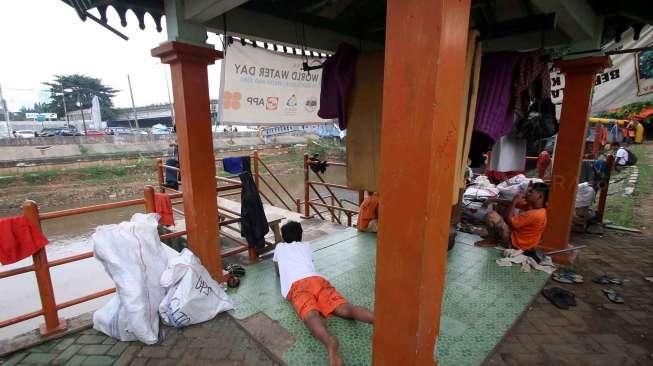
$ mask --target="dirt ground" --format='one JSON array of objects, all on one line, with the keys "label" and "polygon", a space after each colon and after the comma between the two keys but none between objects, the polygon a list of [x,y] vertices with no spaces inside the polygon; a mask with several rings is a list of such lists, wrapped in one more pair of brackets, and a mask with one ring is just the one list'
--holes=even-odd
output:
[{"label": "dirt ground", "polygon": [[[642,234],[636,234],[607,230],[603,236],[586,234],[572,236],[572,243],[576,245],[586,245],[572,268],[584,277],[584,284],[563,284],[550,280],[546,287],[558,286],[574,293],[579,306],[566,310],[558,309],[540,295],[510,331],[485,364],[494,365],[653,365],[653,283],[643,278],[653,276],[653,210],[653,195],[649,194],[635,203],[635,215],[645,228]],[[624,280],[623,285],[600,285],[592,282],[592,278],[605,274]],[[601,290],[605,288],[613,288],[621,294],[625,304],[613,304]],[[648,164],[653,161],[653,144],[647,144],[646,149],[649,157]]]}]

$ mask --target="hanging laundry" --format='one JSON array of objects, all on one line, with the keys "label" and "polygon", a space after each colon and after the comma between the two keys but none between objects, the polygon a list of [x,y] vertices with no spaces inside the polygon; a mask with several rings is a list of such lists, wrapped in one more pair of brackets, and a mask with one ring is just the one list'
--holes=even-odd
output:
[{"label": "hanging laundry", "polygon": [[[179,178],[180,174],[177,170],[168,168],[164,168],[165,172],[165,179],[164,186],[175,190],[179,190]],[[175,158],[171,158],[166,160],[165,165],[172,167],[179,168],[179,161]]]},{"label": "hanging laundry", "polygon": [[355,77],[356,58],[358,51],[355,47],[347,43],[341,43],[338,47],[335,54],[323,63],[322,72],[322,79],[320,99],[320,107],[318,113],[319,118],[330,119],[338,118],[339,129],[343,130],[346,129],[347,123],[346,115],[348,95]]},{"label": "hanging laundry", "polygon": [[551,158],[549,153],[547,150],[543,150],[538,156],[537,163],[537,169],[538,177],[540,178],[544,178],[551,162]]},{"label": "hanging laundry", "polygon": [[539,50],[522,54],[519,61],[518,68],[518,76],[514,79],[513,90],[513,104],[515,113],[519,119],[525,118],[528,114],[531,101],[550,97],[550,76],[548,62],[548,57],[545,56],[542,51]]},{"label": "hanging laundry", "polygon": [[474,130],[483,133],[495,141],[508,133],[512,129],[515,120],[511,100],[512,100],[514,76],[521,55],[516,52],[499,52],[484,54],[482,59],[474,126]]},{"label": "hanging laundry", "polygon": [[175,224],[170,196],[164,193],[155,193],[155,211],[159,216],[159,224],[166,226],[171,226]]},{"label": "hanging laundry", "polygon": [[48,239],[44,236],[40,229],[23,216],[4,218],[0,219],[0,264],[5,265],[13,263],[32,255],[42,248],[48,243]]},{"label": "hanging laundry", "polygon": [[251,172],[251,160],[249,156],[242,156],[238,157],[228,157],[223,159],[223,167],[226,172],[237,175],[246,172]]},{"label": "hanging laundry", "polygon": [[526,140],[518,139],[508,135],[500,138],[494,145],[490,157],[488,166],[485,174],[493,181],[502,181],[512,177],[521,173],[525,170],[526,150],[527,147]]},{"label": "hanging laundry", "polygon": [[254,181],[250,172],[244,172],[239,175],[242,184],[241,203],[241,236],[245,238],[250,248],[251,246],[259,249],[265,247],[265,236],[269,231],[269,227],[261,199]]}]

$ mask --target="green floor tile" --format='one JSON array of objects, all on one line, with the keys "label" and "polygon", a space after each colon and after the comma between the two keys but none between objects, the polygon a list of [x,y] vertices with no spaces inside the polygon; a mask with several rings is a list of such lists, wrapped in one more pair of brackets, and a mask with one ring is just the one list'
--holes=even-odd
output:
[{"label": "green floor tile", "polygon": [[[493,249],[484,249],[466,245],[456,245],[448,255],[447,271],[439,340],[436,352],[439,365],[479,365],[498,343],[504,334],[543,286],[549,276],[541,272],[522,273],[519,266],[507,267],[498,267],[494,261],[500,257],[500,252]],[[268,259],[247,267],[247,273],[239,288],[229,290],[236,303],[236,309],[231,312],[235,317],[242,319],[260,311],[277,321],[298,340],[282,357],[290,365],[324,365],[326,358],[326,352],[320,343],[314,339],[286,300],[281,297],[278,281],[272,261]],[[317,271],[327,277],[351,303],[374,308],[374,288],[376,257],[376,235],[358,232],[354,229],[349,229],[313,242],[314,260]],[[347,365],[369,365],[371,360],[371,345],[372,329],[370,325],[330,317],[327,322],[329,329],[340,340],[342,357]]]}]

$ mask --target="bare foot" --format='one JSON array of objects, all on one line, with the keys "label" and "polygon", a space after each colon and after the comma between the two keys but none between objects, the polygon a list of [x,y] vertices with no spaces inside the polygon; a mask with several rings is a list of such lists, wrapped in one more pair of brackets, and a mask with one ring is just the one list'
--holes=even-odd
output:
[{"label": "bare foot", "polygon": [[327,347],[329,362],[329,366],[342,366],[343,362],[338,352],[339,345],[337,340],[333,338],[333,342]]},{"label": "bare foot", "polygon": [[496,246],[497,242],[495,240],[489,239],[485,239],[475,242],[475,246],[484,247],[492,247]]}]

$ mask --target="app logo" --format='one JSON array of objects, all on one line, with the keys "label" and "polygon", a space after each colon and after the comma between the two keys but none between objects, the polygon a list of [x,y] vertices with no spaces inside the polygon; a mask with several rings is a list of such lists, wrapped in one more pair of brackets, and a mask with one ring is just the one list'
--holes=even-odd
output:
[{"label": "app logo", "polygon": [[248,97],[246,100],[249,105],[254,106],[264,106],[265,104],[265,103],[262,97]]},{"label": "app logo", "polygon": [[276,110],[278,109],[278,105],[279,99],[278,97],[267,97],[266,104],[266,109],[269,110]]},{"label": "app logo", "polygon": [[231,109],[235,110],[240,109],[240,102],[242,98],[242,96],[240,92],[236,92],[224,91],[223,98],[223,103],[224,109]]},{"label": "app logo", "polygon": [[287,115],[295,115],[297,111],[297,98],[293,93],[286,101],[284,105],[284,113]]},{"label": "app logo", "polygon": [[313,112],[317,110],[318,104],[317,98],[312,96],[307,99],[305,103],[305,108],[307,112]]}]

